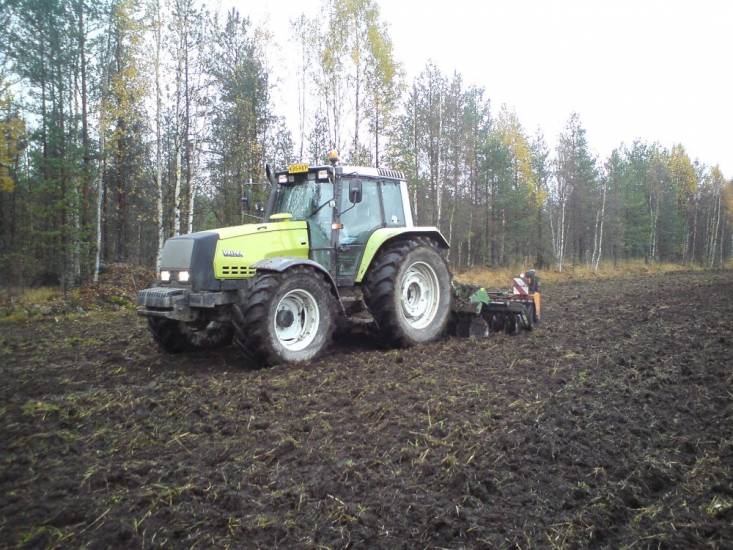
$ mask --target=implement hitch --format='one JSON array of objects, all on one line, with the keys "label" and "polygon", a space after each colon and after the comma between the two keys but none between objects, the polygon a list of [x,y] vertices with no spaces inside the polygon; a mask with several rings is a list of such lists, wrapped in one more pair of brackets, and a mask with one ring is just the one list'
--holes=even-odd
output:
[{"label": "implement hitch", "polygon": [[513,279],[511,291],[494,290],[490,291],[476,285],[453,283],[453,319],[451,333],[457,336],[478,338],[487,337],[492,333],[501,332],[516,334],[522,330],[531,330],[541,319],[541,295],[539,289],[539,279],[534,270],[530,270]]}]

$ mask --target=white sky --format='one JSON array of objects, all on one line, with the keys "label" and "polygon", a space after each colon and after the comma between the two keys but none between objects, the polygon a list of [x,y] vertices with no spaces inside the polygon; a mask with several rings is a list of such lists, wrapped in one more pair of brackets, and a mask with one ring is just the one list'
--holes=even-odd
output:
[{"label": "white sky", "polygon": [[[551,148],[572,111],[579,112],[592,149],[604,159],[622,141],[630,144],[636,137],[668,146],[681,141],[690,155],[709,165],[719,164],[728,179],[733,172],[733,1],[721,0],[584,0],[391,0],[378,0],[383,20],[389,25],[397,60],[401,62],[410,81],[431,58],[444,72],[460,71],[466,84],[484,86],[496,113],[503,102],[514,108],[529,135],[541,127]],[[273,58],[281,84],[294,69],[289,64],[288,21],[301,13],[312,16],[320,12],[321,0],[272,0],[253,2],[213,0],[211,6],[236,7],[258,25],[267,22],[277,45]],[[296,90],[283,85],[275,98],[294,132],[297,124]]]}]

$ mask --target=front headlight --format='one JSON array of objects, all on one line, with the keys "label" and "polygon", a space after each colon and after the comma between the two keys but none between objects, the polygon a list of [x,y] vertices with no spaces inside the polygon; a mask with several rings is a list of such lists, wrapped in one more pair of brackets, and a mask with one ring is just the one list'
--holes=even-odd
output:
[{"label": "front headlight", "polygon": [[178,272],[178,281],[184,283],[188,282],[190,277],[189,272],[190,271],[184,270]]},{"label": "front headlight", "polygon": [[168,282],[169,282],[171,278],[171,274],[170,271],[164,270],[163,269],[160,273],[160,277],[161,281]]}]

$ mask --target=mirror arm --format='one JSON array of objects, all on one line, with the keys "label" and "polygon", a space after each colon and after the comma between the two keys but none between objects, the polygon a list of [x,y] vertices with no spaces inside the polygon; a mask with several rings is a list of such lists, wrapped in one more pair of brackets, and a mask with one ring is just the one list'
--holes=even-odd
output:
[{"label": "mirror arm", "polygon": [[322,208],[331,202],[334,201],[334,197],[331,198],[319,206],[314,211],[309,214],[308,218],[312,217],[313,216],[319,212]]},{"label": "mirror arm", "polygon": [[348,208],[344,210],[339,212],[339,217],[343,216],[343,215],[355,207],[357,203],[352,203],[352,205]]}]

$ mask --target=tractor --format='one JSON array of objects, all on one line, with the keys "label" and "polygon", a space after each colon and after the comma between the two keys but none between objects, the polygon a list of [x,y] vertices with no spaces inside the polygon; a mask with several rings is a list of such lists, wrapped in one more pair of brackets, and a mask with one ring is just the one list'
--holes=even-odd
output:
[{"label": "tractor", "polygon": [[171,353],[216,347],[235,343],[250,363],[271,364],[311,361],[327,348],[338,322],[365,308],[371,314],[385,344],[402,347],[433,341],[444,333],[451,317],[452,279],[445,257],[449,244],[437,228],[414,226],[404,174],[390,169],[340,165],[336,153],[329,153],[330,164],[314,166],[295,164],[277,173],[266,167],[270,190],[262,222],[175,236],[166,241],[161,252],[160,269],[153,287],[138,292],[138,313],[146,317],[152,336],[162,349]]}]

